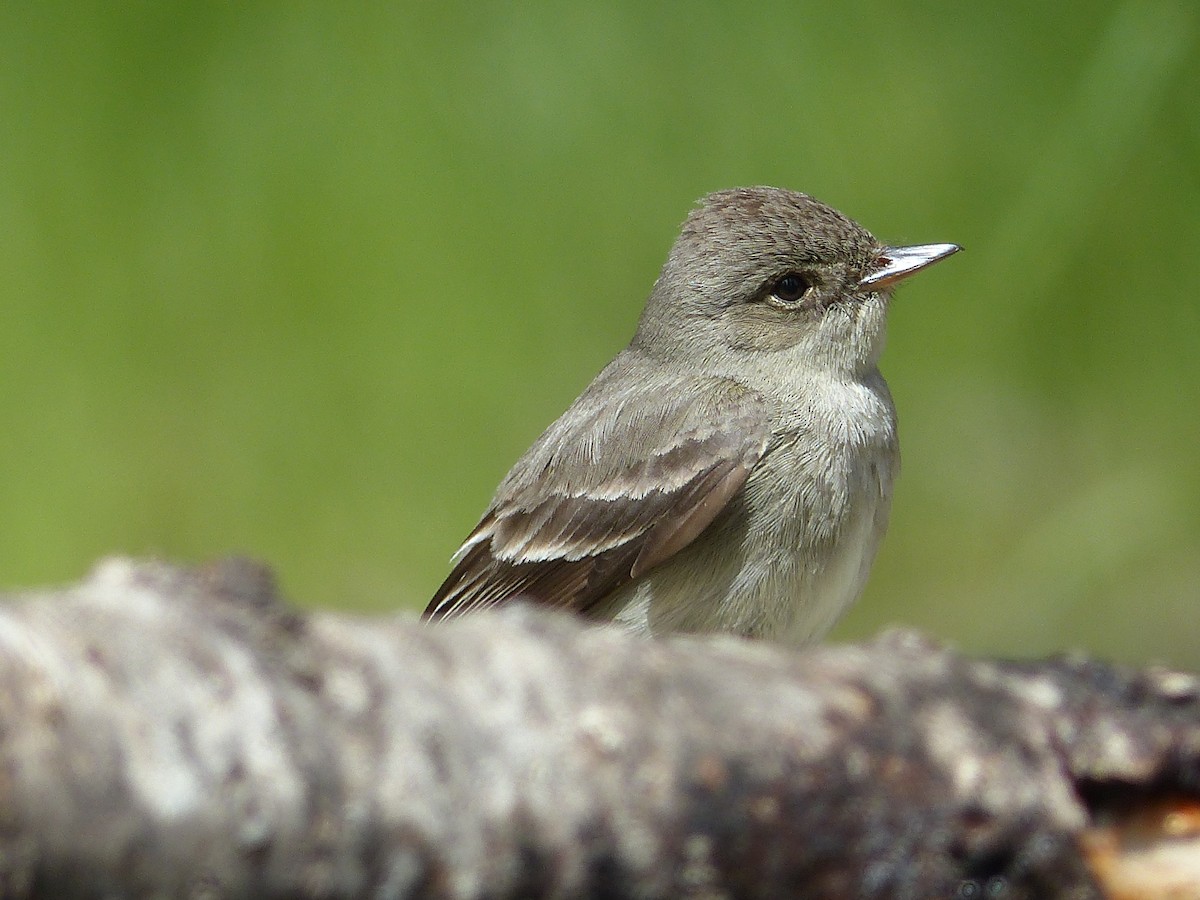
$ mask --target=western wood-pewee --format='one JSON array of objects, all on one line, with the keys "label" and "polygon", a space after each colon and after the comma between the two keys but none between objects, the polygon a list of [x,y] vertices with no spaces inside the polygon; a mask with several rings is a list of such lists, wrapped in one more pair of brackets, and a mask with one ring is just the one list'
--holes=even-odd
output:
[{"label": "western wood-pewee", "polygon": [[499,486],[491,505],[454,557],[454,568],[425,611],[435,619],[521,598],[624,624],[642,633],[723,632],[772,638],[799,645],[818,640],[862,590],[886,526],[899,457],[894,404],[878,368],[891,292],[896,282],[961,249],[952,243],[888,248],[843,214],[806,195],[766,186],[712,193],[688,216],[650,295],[633,339],[518,461]]}]

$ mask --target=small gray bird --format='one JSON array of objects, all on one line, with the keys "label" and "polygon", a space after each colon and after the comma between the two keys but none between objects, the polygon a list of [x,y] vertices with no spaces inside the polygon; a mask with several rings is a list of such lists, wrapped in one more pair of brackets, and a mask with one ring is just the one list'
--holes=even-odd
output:
[{"label": "small gray bird", "polygon": [[641,633],[726,632],[802,645],[818,640],[861,592],[886,527],[899,459],[895,408],[878,367],[891,291],[898,281],[961,249],[952,243],[888,248],[843,214],[806,195],[766,186],[728,190],[708,195],[687,218],[650,295],[633,339],[532,446],[504,478],[484,516],[454,557],[454,569],[425,610],[431,619],[487,608],[518,598],[576,611],[592,619],[617,621]]}]

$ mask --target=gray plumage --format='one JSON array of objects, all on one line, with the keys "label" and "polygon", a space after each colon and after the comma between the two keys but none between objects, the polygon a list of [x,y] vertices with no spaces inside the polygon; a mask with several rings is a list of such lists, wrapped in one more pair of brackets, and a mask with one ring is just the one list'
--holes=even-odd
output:
[{"label": "gray plumage", "polygon": [[634,338],[511,469],[482,519],[455,556],[453,570],[425,612],[439,618],[520,598],[569,609],[650,633],[719,631],[805,643],[818,639],[861,591],[887,525],[899,454],[893,402],[878,368],[892,284],[958,248],[949,245],[888,249],[852,220],[806,195],[773,188],[743,188],[711,194],[689,215],[646,304]]}]

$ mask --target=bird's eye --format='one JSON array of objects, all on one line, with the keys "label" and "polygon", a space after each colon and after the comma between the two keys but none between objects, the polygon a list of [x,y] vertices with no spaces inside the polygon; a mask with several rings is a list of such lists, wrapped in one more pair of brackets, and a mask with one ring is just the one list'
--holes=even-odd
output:
[{"label": "bird's eye", "polygon": [[799,301],[809,290],[811,286],[810,281],[802,274],[795,272],[789,272],[778,279],[771,290],[772,296],[785,303],[793,304]]}]

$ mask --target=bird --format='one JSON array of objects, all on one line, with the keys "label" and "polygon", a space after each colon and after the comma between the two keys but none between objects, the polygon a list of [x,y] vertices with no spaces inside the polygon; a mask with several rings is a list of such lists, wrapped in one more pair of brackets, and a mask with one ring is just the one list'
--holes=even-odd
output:
[{"label": "bird", "polygon": [[510,469],[485,512],[452,559],[452,570],[426,607],[425,618],[445,619],[519,600],[561,609],[650,636],[680,633],[725,633],[801,646],[818,641],[862,591],[886,528],[900,459],[895,405],[878,367],[892,292],[899,281],[961,249],[957,244],[884,245],[849,217],[806,194],[771,186],[721,190],[703,197],[686,218],[645,305],[632,339]]}]

